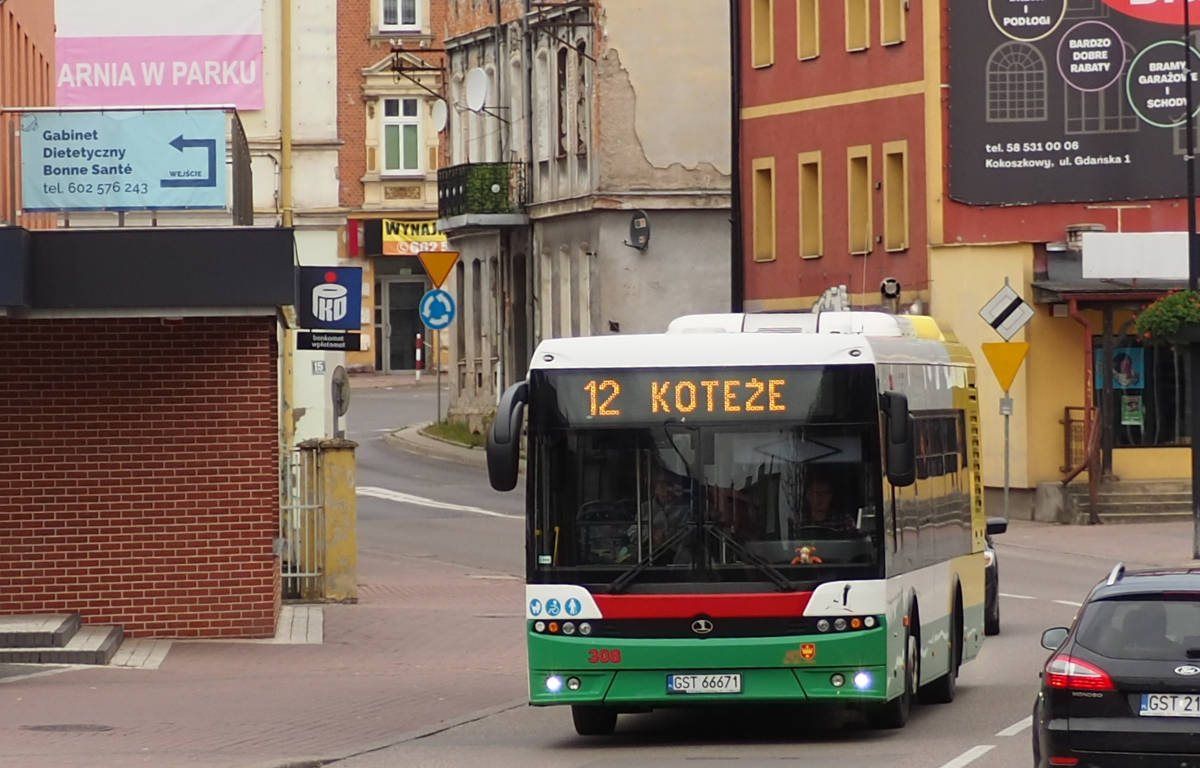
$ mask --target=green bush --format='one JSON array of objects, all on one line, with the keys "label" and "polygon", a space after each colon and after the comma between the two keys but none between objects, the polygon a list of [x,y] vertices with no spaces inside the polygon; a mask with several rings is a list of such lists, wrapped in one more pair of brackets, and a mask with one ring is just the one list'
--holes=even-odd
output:
[{"label": "green bush", "polygon": [[1153,343],[1162,344],[1170,343],[1183,327],[1189,325],[1200,325],[1200,292],[1192,291],[1173,290],[1162,298],[1143,308],[1136,321],[1138,333],[1145,339]]},{"label": "green bush", "polygon": [[446,441],[469,447],[482,447],[486,445],[486,429],[482,432],[472,432],[465,423],[457,421],[446,421],[439,424],[431,425],[423,431],[429,435]]}]

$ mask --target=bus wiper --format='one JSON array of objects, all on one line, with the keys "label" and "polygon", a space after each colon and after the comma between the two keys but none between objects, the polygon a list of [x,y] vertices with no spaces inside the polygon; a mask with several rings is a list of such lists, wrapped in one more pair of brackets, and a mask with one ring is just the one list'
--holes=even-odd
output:
[{"label": "bus wiper", "polygon": [[751,552],[735,539],[714,523],[708,522],[704,527],[706,532],[711,534],[731,548],[749,564],[758,570],[778,586],[782,591],[791,592],[798,590],[796,585],[781,572],[761,557]]},{"label": "bus wiper", "polygon": [[671,536],[657,548],[652,548],[647,556],[625,571],[608,586],[608,593],[613,594],[618,594],[622,592],[643,572],[654,563],[654,558],[680,543],[695,530],[695,523],[688,522],[683,528]]}]

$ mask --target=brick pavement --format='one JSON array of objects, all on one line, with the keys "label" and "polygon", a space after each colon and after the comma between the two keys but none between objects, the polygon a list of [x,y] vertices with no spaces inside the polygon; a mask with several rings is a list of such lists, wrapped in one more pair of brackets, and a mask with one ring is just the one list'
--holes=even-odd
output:
[{"label": "brick pavement", "polygon": [[[279,765],[344,754],[480,709],[522,700],[526,693],[521,580],[424,560],[360,557],[360,603],[326,606],[323,645],[300,645],[176,642],[159,670],[99,669],[74,671],[0,684],[0,765],[33,768],[79,764],[94,766],[150,765],[167,768]],[[111,728],[103,731],[32,731],[28,726],[93,725]]]}]

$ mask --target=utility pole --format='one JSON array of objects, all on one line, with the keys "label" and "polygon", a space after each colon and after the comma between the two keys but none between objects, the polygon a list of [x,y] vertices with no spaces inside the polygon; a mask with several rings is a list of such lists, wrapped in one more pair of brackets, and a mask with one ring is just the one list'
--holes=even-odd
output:
[{"label": "utility pole", "polygon": [[[1200,241],[1197,230],[1195,163],[1194,82],[1193,61],[1190,34],[1190,0],[1182,2],[1183,10],[1183,34],[1186,81],[1185,95],[1186,105],[1186,132],[1187,150],[1185,157],[1187,178],[1188,220],[1189,290],[1196,291],[1200,286]],[[1200,342],[1193,341],[1188,344],[1189,373],[1188,386],[1189,431],[1192,462],[1192,500],[1194,524],[1193,541],[1193,558],[1200,559],[1200,446],[1197,441],[1200,436]]]}]

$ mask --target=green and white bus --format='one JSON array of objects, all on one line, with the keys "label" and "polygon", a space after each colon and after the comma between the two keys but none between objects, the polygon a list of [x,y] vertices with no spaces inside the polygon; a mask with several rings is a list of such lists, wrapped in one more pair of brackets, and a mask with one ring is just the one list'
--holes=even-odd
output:
[{"label": "green and white bus", "polygon": [[527,380],[505,392],[487,442],[492,487],[511,491],[518,482],[523,413],[527,413],[527,627],[531,704],[572,706],[576,730],[589,736],[612,733],[619,713],[707,703],[811,703],[860,709],[875,728],[903,727],[913,701],[951,702],[959,667],[979,654],[984,638],[986,520],[982,497],[976,370],[969,352],[927,318],[861,312],[714,315],[680,318],[666,334],[557,339],[539,345]]}]

